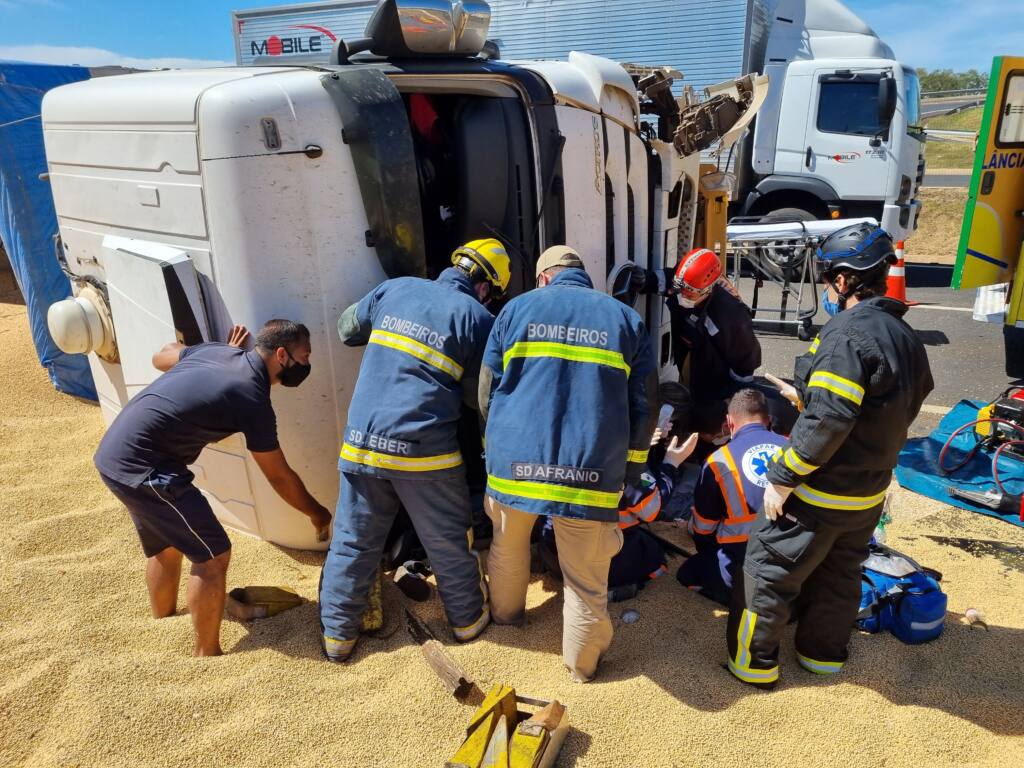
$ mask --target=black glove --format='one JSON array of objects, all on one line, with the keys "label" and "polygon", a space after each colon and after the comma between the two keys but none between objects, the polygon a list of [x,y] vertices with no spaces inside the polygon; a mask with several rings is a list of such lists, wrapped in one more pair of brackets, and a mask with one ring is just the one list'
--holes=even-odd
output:
[{"label": "black glove", "polygon": [[645,269],[637,266],[632,272],[630,278],[630,289],[636,293],[641,294],[651,294],[658,293],[658,282],[657,275],[654,271]]}]

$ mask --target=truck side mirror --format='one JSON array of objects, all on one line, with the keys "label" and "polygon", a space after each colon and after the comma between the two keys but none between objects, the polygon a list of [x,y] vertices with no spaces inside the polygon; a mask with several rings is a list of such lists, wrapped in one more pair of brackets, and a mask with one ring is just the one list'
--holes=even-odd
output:
[{"label": "truck side mirror", "polygon": [[897,104],[897,95],[896,82],[892,77],[887,75],[879,79],[878,88],[878,116],[879,126],[883,131],[887,133],[895,112]]},{"label": "truck side mirror", "polygon": [[613,267],[607,278],[607,292],[612,296],[628,306],[635,307],[639,295],[632,283],[633,274],[638,268],[634,262],[627,261]]}]

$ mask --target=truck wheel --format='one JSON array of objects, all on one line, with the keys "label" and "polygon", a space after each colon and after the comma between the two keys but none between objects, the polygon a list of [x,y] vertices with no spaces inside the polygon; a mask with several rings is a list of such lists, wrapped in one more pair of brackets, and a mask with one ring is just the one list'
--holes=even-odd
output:
[{"label": "truck wheel", "polygon": [[819,219],[815,214],[805,209],[796,207],[786,207],[771,211],[764,217],[768,219],[784,219],[804,221],[813,221]]},{"label": "truck wheel", "polygon": [[[798,283],[803,273],[804,260],[807,252],[801,248],[786,247],[784,242],[772,243],[774,247],[767,250],[768,260],[773,263],[763,265],[781,281],[789,283]],[[818,217],[809,211],[801,208],[793,207],[786,207],[773,210],[763,216],[763,221],[782,220],[814,221]]]}]

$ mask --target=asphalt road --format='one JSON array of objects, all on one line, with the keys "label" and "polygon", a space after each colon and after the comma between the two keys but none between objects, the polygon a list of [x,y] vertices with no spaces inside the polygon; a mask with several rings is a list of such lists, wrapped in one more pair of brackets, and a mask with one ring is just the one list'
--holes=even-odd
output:
[{"label": "asphalt road", "polygon": [[957,109],[979,105],[984,103],[985,96],[977,96],[938,101],[923,101],[921,107],[921,116],[925,117],[941,115]]},{"label": "asphalt road", "polygon": [[[949,284],[950,268],[908,265],[909,281],[908,298],[921,303],[907,311],[906,319],[917,332],[926,346],[936,387],[926,401],[925,409],[915,426],[914,433],[925,434],[937,424],[944,410],[964,398],[991,400],[1014,382],[1005,372],[1005,356],[1001,324],[978,323],[971,318],[975,291],[955,291],[943,286]],[[786,379],[792,378],[794,358],[807,350],[808,343],[797,338],[794,329],[781,333],[758,325],[757,330],[762,346],[763,366],[760,373],[769,372]],[[762,293],[762,306],[778,305],[778,290],[767,286]],[[741,294],[749,302],[753,283],[745,278],[741,286]],[[814,323],[822,324],[829,319],[820,309]]]},{"label": "asphalt road", "polygon": [[968,187],[971,179],[971,174],[930,174],[926,173],[923,182],[922,186],[927,187]]}]

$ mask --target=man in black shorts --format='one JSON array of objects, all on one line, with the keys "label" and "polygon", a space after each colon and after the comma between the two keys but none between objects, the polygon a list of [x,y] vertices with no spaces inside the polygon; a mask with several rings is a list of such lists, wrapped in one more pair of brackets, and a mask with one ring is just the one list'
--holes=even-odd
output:
[{"label": "man in black shorts", "polygon": [[306,326],[277,318],[266,323],[257,336],[254,350],[242,349],[249,332],[236,325],[227,344],[205,343],[189,347],[170,343],[153,356],[153,365],[165,373],[132,399],[110,425],[93,459],[104,483],[129,510],[148,560],[146,577],[153,617],[162,618],[175,614],[183,554],[192,563],[187,598],[196,635],[195,656],[220,655],[219,630],[225,599],[225,586],[231,543],[204,496],[193,484],[188,466],[196,461],[203,448],[239,431],[244,434],[247,448],[274,489],[287,502],[310,518],[321,540],[327,540],[331,514],[310,495],[298,475],[290,468],[278,443],[275,416],[270,397],[270,385],[298,386],[309,374],[310,336]]}]

